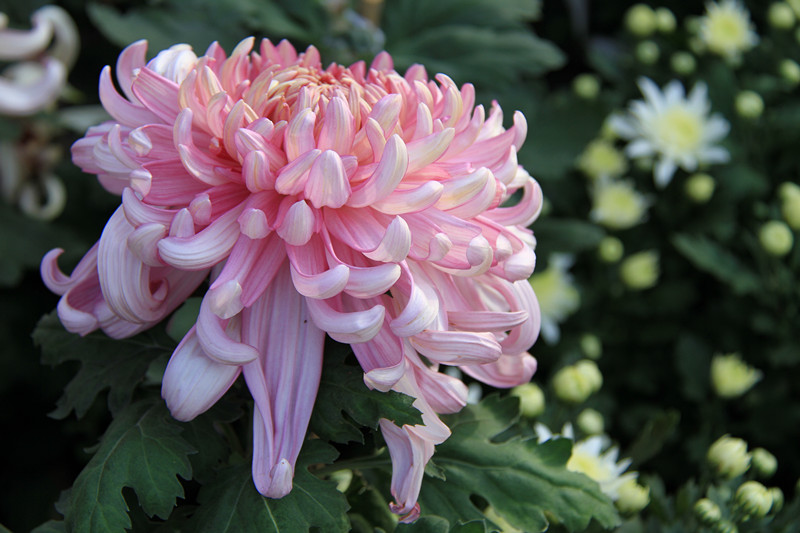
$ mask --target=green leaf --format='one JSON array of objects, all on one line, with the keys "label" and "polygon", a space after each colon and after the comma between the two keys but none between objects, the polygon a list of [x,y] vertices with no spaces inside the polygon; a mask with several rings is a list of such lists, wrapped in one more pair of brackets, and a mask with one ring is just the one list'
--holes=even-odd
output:
[{"label": "green leaf", "polygon": [[136,493],[143,510],[150,516],[155,515],[166,519],[174,507],[176,498],[184,496],[183,488],[177,476],[190,480],[193,472],[187,456],[195,451],[179,434],[181,429],[171,418],[161,400],[143,400],[130,405],[117,415],[102,438],[98,450],[77,478],[70,493],[70,505],[65,518],[70,530],[84,532],[111,532],[122,531],[131,525],[122,491],[123,487],[131,487]]},{"label": "green leaf", "polygon": [[349,507],[343,494],[336,490],[336,483],[319,479],[307,470],[311,464],[330,463],[338,456],[334,448],[318,440],[307,440],[304,445],[296,466],[293,490],[286,496],[280,499],[265,498],[258,493],[253,483],[250,464],[242,464],[220,471],[216,479],[202,487],[199,497],[201,505],[186,530],[201,533],[232,533],[305,532],[313,527],[328,533],[347,532],[351,528],[346,514]]},{"label": "green leaf", "polygon": [[[66,524],[62,521],[50,520],[33,529],[30,533],[67,533]],[[0,525],[0,533],[5,533],[10,531]]]},{"label": "green leaf", "polygon": [[159,356],[168,356],[174,348],[174,342],[166,335],[161,327],[153,328],[134,337],[120,340],[112,339],[99,332],[82,337],[64,330],[55,311],[40,320],[33,334],[33,340],[42,350],[42,360],[45,364],[56,366],[68,361],[81,361],[81,368],[65,389],[64,395],[58,400],[56,410],[50,414],[57,419],[65,418],[73,409],[79,419],[84,415],[102,390],[109,388],[108,401],[109,408],[113,415],[129,404],[134,390],[144,377],[151,362]]},{"label": "green leaf", "polygon": [[478,88],[500,90],[506,85],[520,81],[527,75],[538,75],[563,65],[566,56],[554,45],[534,35],[527,22],[538,15],[536,3],[517,0],[498,3],[493,0],[404,0],[404,2],[385,2],[382,28],[386,36],[386,49],[392,54],[396,68],[401,71],[414,63],[422,63],[431,74],[444,72],[458,83],[474,83]]},{"label": "green leaf", "polygon": [[547,245],[550,252],[575,253],[596,248],[601,240],[605,235],[605,231],[600,227],[594,224],[575,219],[558,219],[545,217],[535,222],[533,228],[537,241]]},{"label": "green leaf", "polygon": [[450,533],[450,523],[446,519],[439,516],[423,516],[413,523],[409,524],[399,524],[395,530],[395,533]]},{"label": "green leaf", "polygon": [[761,287],[761,282],[758,276],[744,265],[736,256],[717,243],[703,236],[694,236],[683,234],[677,234],[671,239],[675,248],[697,268],[712,275],[721,281],[730,285],[734,292],[740,295],[759,291]]},{"label": "green leaf", "polygon": [[363,371],[358,367],[345,363],[344,350],[326,350],[325,361],[319,389],[309,428],[322,439],[343,443],[353,441],[364,442],[360,429],[342,414],[344,413],[359,425],[377,429],[380,418],[385,418],[400,426],[405,424],[414,425],[422,423],[421,413],[412,405],[414,398],[395,391],[383,392],[368,389],[363,380]]},{"label": "green leaf", "polygon": [[565,466],[571,452],[570,440],[558,439],[539,444],[534,440],[511,439],[501,443],[491,443],[491,438],[504,430],[513,423],[518,415],[518,402],[516,398],[491,395],[477,405],[468,406],[460,413],[445,419],[453,435],[436,449],[436,464],[446,472],[447,482],[427,478],[423,484],[420,499],[424,511],[442,516],[452,523],[485,517],[469,498],[475,494],[489,503],[497,513],[515,527],[528,531],[543,531],[552,520],[562,524],[571,531],[583,530],[593,518],[603,527],[610,528],[620,522],[611,500],[601,492],[597,484],[584,475],[567,471]]}]

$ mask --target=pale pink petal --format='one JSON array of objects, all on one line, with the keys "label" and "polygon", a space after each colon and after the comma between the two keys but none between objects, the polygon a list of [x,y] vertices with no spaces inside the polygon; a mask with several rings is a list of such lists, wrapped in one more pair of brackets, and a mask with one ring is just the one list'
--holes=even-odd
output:
[{"label": "pale pink petal", "polygon": [[367,310],[350,312],[341,311],[341,305],[335,302],[336,298],[326,300],[308,299],[306,303],[315,324],[321,329],[325,331],[336,341],[350,344],[369,341],[379,332],[384,320],[385,310],[384,305],[376,305]]},{"label": "pale pink petal", "polygon": [[287,268],[283,268],[264,295],[250,308],[243,313],[242,339],[255,346],[261,355],[258,359],[244,367],[245,378],[255,400],[257,409],[254,416],[253,476],[257,489],[266,496],[275,498],[284,496],[291,490],[294,466],[304,439],[316,395],[322,368],[322,355],[325,333],[314,325],[305,304],[306,300],[294,290]]},{"label": "pale pink petal", "polygon": [[325,150],[312,164],[304,189],[306,197],[315,208],[327,207],[338,208],[345,204],[350,195],[350,187],[342,161],[338,154],[331,150]]},{"label": "pale pink petal", "polygon": [[158,246],[161,257],[166,263],[178,268],[186,270],[200,270],[209,268],[222,260],[227,256],[239,237],[240,233],[239,225],[237,220],[243,209],[243,204],[221,216],[207,227],[192,237],[169,237],[159,241]]},{"label": "pale pink petal", "polygon": [[529,382],[537,367],[536,359],[527,353],[512,355],[503,354],[496,362],[486,364],[469,366],[465,365],[459,367],[465,373],[491,386],[499,388],[509,388]]},{"label": "pale pink petal", "polygon": [[231,365],[241,365],[253,361],[258,357],[258,353],[254,347],[236,339],[239,335],[238,326],[240,322],[238,316],[228,320],[219,318],[210,308],[210,299],[208,296],[203,299],[198,316],[196,330],[198,339],[202,348],[207,355],[218,362]]},{"label": "pale pink petal", "polygon": [[162,381],[162,395],[173,417],[182,421],[189,421],[204,412],[217,402],[237,379],[242,367],[218,363],[205,354],[197,338],[194,326],[185,336],[173,353],[167,366]]}]

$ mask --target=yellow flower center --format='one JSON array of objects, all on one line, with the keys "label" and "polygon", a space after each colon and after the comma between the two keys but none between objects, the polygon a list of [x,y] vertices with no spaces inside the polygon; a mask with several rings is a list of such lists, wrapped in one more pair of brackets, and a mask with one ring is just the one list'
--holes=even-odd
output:
[{"label": "yellow flower center", "polygon": [[609,468],[607,464],[598,457],[579,449],[573,448],[572,454],[566,465],[568,470],[582,473],[594,480],[598,482],[605,481],[613,478],[614,474]]},{"label": "yellow flower center", "polygon": [[676,154],[683,154],[694,151],[701,144],[703,129],[703,123],[700,117],[681,106],[674,106],[663,114],[656,130],[656,134],[660,140],[660,144]]},{"label": "yellow flower center", "polygon": [[708,48],[713,52],[723,55],[740,52],[749,49],[752,45],[750,37],[749,18],[744,10],[733,3],[726,3],[721,5],[717,5],[710,7],[706,17],[704,36]]}]

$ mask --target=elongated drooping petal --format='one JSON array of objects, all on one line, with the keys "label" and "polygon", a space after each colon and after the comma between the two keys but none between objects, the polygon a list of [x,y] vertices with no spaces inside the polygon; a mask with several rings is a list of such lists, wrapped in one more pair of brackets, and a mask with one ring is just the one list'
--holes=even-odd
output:
[{"label": "elongated drooping petal", "polygon": [[278,498],[288,494],[291,489],[295,463],[304,439],[320,380],[325,333],[313,323],[304,298],[294,290],[288,268],[286,263],[263,296],[256,301],[251,308],[243,312],[242,340],[256,347],[261,356],[244,367],[244,374],[257,407],[254,417],[254,442],[253,477],[259,492],[269,497]]}]

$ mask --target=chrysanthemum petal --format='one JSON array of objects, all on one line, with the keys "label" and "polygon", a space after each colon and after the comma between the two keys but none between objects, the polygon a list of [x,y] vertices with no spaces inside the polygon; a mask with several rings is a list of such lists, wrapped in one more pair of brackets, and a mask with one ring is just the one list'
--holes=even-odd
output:
[{"label": "chrysanthemum petal", "polygon": [[182,421],[189,421],[204,412],[217,402],[237,379],[242,367],[218,363],[207,356],[203,350],[197,338],[194,326],[185,336],[172,355],[162,378],[162,395],[173,417]]}]

